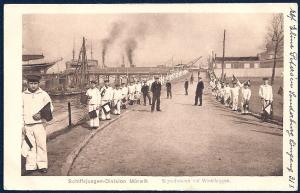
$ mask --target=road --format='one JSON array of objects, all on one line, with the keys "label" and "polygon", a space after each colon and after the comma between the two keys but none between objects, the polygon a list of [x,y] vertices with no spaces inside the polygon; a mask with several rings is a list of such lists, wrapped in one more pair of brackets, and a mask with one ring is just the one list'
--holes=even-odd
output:
[{"label": "road", "polygon": [[[214,100],[206,88],[203,98],[203,106],[193,106],[196,83],[189,87],[189,96],[184,96],[183,81],[173,86],[173,99],[166,99],[164,92],[161,103],[162,112],[150,113],[150,106],[139,106],[120,119],[96,134],[78,156],[73,164],[69,174],[76,176],[259,176],[282,175],[282,126],[261,122],[257,118],[247,115],[241,115],[226,108]],[[209,85],[205,81],[205,86]]]}]

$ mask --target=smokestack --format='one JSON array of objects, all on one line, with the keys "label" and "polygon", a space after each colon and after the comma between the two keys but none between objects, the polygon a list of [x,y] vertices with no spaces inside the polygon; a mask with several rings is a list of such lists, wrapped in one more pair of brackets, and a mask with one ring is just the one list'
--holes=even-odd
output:
[{"label": "smokestack", "polygon": [[133,64],[133,60],[134,52],[137,47],[137,43],[135,39],[134,38],[130,38],[125,42],[126,46],[125,44],[125,49],[128,61],[129,61],[130,67],[135,67],[134,62]]}]

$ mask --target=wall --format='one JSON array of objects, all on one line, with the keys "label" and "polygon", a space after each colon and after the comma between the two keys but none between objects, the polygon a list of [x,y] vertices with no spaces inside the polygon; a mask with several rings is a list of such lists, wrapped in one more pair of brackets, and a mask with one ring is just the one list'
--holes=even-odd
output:
[{"label": "wall", "polygon": [[[224,69],[224,73],[226,73],[226,77],[232,77],[232,75],[235,75],[237,77],[271,77],[272,75],[272,68],[251,68],[247,69]],[[275,71],[275,77],[280,77],[282,76],[283,68],[276,68]],[[220,77],[222,72],[222,69],[214,69],[215,73],[217,77]]]}]

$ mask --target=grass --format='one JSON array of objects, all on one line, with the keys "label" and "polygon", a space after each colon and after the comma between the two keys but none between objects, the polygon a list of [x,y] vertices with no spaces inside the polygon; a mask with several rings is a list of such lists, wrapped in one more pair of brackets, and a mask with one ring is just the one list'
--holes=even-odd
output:
[{"label": "grass", "polygon": [[[276,78],[275,78],[273,86],[273,117],[275,120],[282,121],[283,119],[283,96],[278,94],[278,89],[279,91],[280,86],[283,87],[283,78],[279,77],[278,77]],[[242,78],[237,78],[241,81],[239,82],[245,82],[243,81],[250,80],[251,82],[251,86],[250,88],[252,93],[250,101],[250,110],[255,113],[260,113],[261,109],[261,107],[260,98],[258,94],[260,85],[263,83],[262,78],[248,78],[244,77]]]}]

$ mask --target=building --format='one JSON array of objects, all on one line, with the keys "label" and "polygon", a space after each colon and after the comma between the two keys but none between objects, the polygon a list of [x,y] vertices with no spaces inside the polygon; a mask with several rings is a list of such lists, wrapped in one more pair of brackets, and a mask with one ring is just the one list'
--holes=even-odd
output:
[{"label": "building", "polygon": [[[238,77],[265,77],[263,76],[271,77],[272,75],[272,71],[274,63],[274,59],[268,54],[267,53],[263,53],[261,54],[256,55],[258,56],[242,57],[224,57],[224,73],[227,77],[230,76],[234,75]],[[214,57],[210,65],[210,68],[213,68],[215,73],[218,77],[220,77],[222,73],[222,66],[223,58],[221,57]],[[276,64],[275,77],[281,76],[283,71],[283,58],[281,57],[276,59]]]}]

